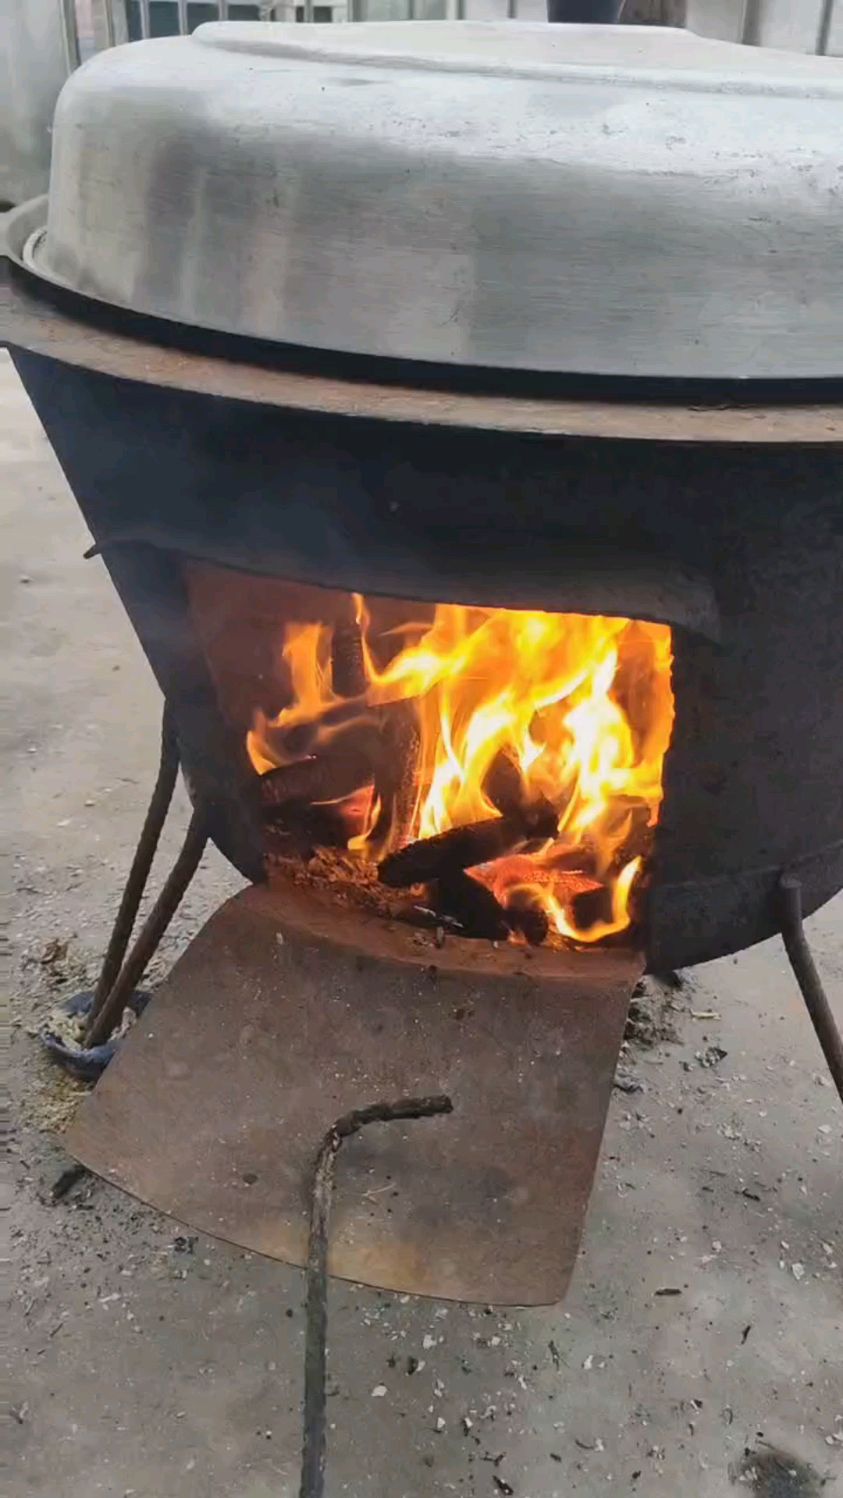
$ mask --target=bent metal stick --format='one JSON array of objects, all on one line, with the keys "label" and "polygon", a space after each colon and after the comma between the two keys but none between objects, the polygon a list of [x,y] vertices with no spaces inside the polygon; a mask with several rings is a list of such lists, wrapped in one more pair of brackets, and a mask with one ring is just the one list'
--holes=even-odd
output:
[{"label": "bent metal stick", "polygon": [[343,1141],[370,1123],[425,1118],[453,1112],[451,1099],[443,1094],[428,1097],[376,1103],[343,1116],[332,1125],[321,1144],[314,1170],[306,1277],[306,1327],[302,1458],[300,1498],[323,1498],[325,1473],[327,1288],[328,1227],[333,1190],[335,1160]]}]

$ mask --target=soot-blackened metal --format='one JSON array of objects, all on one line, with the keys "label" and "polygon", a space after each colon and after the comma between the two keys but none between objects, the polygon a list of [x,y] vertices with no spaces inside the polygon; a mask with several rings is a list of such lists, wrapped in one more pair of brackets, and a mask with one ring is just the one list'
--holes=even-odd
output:
[{"label": "soot-blackened metal", "polygon": [[838,690],[843,609],[843,458],[837,446],[711,445],[552,437],[318,417],[157,388],[57,365],[44,357],[16,354],[19,368],[176,717],[188,777],[211,806],[213,838],[248,877],[260,877],[259,829],[244,746],[224,724],[186,603],[179,558],[185,556],[325,585],[420,597],[653,617],[675,624],[675,724],[648,900],[647,959],[658,969],[706,960],[770,936],[777,928],[775,891],[782,868],[798,872],[807,913],[843,886],[843,694]]}]

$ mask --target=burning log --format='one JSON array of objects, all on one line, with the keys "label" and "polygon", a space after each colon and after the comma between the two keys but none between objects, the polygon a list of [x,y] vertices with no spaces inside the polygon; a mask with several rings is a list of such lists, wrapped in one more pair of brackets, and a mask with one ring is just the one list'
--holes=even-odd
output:
[{"label": "burning log", "polygon": [[378,875],[381,882],[393,888],[408,887],[415,884],[429,884],[478,865],[489,863],[518,850],[530,841],[555,837],[558,823],[555,811],[540,808],[534,813],[493,818],[452,828],[432,837],[415,842],[388,856],[379,866]]},{"label": "burning log", "polygon": [[298,758],[313,755],[321,737],[326,739],[325,749],[334,749],[337,730],[349,729],[353,726],[374,728],[379,723],[384,729],[392,716],[398,717],[412,708],[411,701],[402,700],[372,709],[363,695],[355,698],[332,703],[312,718],[283,728],[271,726],[265,731],[266,741],[270,748],[284,757]]},{"label": "burning log", "polygon": [[266,733],[268,745],[285,756],[302,756],[310,754],[315,747],[321,733],[327,730],[344,727],[363,717],[367,709],[364,698],[333,703],[320,714],[310,719],[285,728],[270,727]]},{"label": "burning log", "polygon": [[332,689],[337,696],[348,699],[361,697],[366,689],[367,681],[361,629],[357,620],[335,624],[333,629],[331,651]]},{"label": "burning log", "polygon": [[509,930],[505,911],[491,890],[468,874],[460,871],[452,873],[437,881],[434,892],[435,907],[444,914],[459,923],[461,934],[467,937],[494,940],[506,940]]},{"label": "burning log", "polygon": [[418,793],[417,777],[420,743],[420,730],[416,708],[412,701],[404,700],[389,706],[382,714],[382,750],[374,779],[375,791],[380,801],[380,810],[373,837],[376,846],[398,848],[404,844],[410,832]]},{"label": "burning log", "polygon": [[538,899],[531,890],[521,887],[510,892],[505,910],[505,917],[510,929],[521,933],[530,945],[538,946],[544,942],[549,932],[549,917]]},{"label": "burning log", "polygon": [[268,772],[261,777],[260,790],[266,817],[272,820],[287,804],[333,801],[350,795],[373,781],[379,735],[355,733],[349,733],[336,740],[321,755],[301,760]]}]

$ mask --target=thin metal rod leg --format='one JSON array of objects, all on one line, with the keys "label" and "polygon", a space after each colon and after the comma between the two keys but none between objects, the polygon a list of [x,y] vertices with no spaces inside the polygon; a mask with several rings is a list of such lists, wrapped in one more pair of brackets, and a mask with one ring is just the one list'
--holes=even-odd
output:
[{"label": "thin metal rod leg", "polygon": [[175,788],[179,764],[178,746],[170,708],[165,700],[162,720],[160,761],[157,779],[115,920],[95,991],[88,1024],[93,1024],[113,986],[123,962]]},{"label": "thin metal rod leg", "polygon": [[108,1038],[119,1021],[130,996],[155,952],[196,871],[208,840],[207,820],[204,812],[197,810],[192,815],[182,848],[164,885],[98,1014],[91,1016],[84,1037],[85,1047],[98,1046]]},{"label": "thin metal rod leg", "polygon": [[796,977],[838,1093],[843,1101],[843,1038],[836,1022],[805,936],[802,921],[802,893],[800,881],[794,877],[786,876],[781,879],[779,888],[781,932],[791,965]]}]

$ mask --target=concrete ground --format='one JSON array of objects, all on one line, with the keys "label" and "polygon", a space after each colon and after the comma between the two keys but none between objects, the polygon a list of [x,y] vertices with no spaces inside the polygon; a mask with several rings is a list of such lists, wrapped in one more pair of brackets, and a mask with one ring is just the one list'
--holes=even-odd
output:
[{"label": "concrete ground", "polygon": [[[741,1492],[775,1498],[843,1498],[843,1117],[778,943],[696,971],[660,1012],[675,1025],[676,1040],[631,1046],[625,1068],[642,1090],[615,1094],[583,1254],[565,1307],[509,1314],[430,1303],[336,1285],[330,1303],[331,1424],[327,1490],[330,1497],[423,1498],[454,1493],[481,1498],[591,1498],[608,1491],[654,1498],[723,1498]],[[81,560],[88,538],[59,468],[8,362],[0,357],[0,463],[4,517],[3,759],[10,898],[7,904],[17,1185],[12,1214],[11,1469],[3,1489],[16,1498],[292,1498],[297,1493],[302,1331],[301,1274],[191,1234],[95,1181],[51,1206],[50,1187],[68,1161],[54,1132],[74,1103],[74,1089],[43,1062],[31,1032],[58,997],[94,976],[156,765],[159,701],[149,671],[99,561]],[[209,856],[165,944],[160,971],[238,880],[216,854]],[[809,923],[816,954],[843,1020],[843,903],[839,899]],[[411,1376],[408,1357],[425,1363]]]}]

